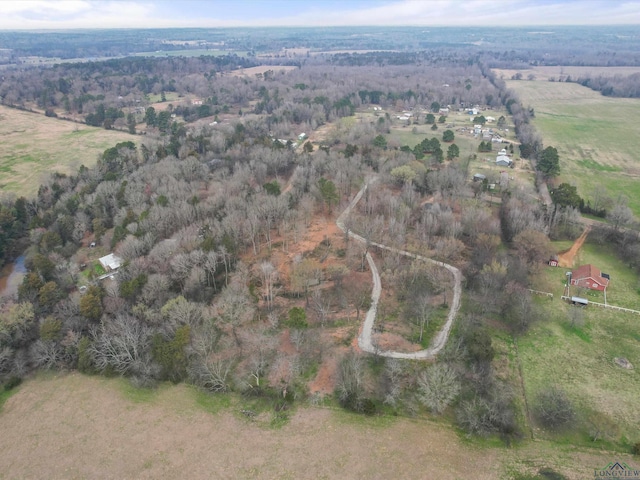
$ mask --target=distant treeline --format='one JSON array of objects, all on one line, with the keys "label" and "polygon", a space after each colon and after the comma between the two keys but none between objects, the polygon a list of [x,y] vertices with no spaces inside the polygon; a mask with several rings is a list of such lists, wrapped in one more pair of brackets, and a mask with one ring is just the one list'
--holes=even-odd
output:
[{"label": "distant treeline", "polygon": [[431,27],[427,30],[423,27],[344,27],[322,28],[255,28],[86,30],[46,32],[0,32],[0,45],[10,50],[13,59],[28,56],[54,57],[66,59],[77,58],[85,59],[124,56],[142,52],[170,51],[196,49],[218,49],[255,54],[267,53],[287,57],[306,57],[308,54],[287,50],[296,47],[308,48],[310,52],[368,50],[406,52],[431,51],[441,49],[467,53],[469,57],[491,57],[493,66],[506,68],[513,63],[536,65],[640,65],[640,43],[635,26],[611,26],[555,26],[543,32],[533,32],[525,27]]},{"label": "distant treeline", "polygon": [[608,76],[586,77],[581,76],[574,80],[569,77],[565,81],[573,81],[587,87],[600,92],[605,96],[632,98],[640,98],[640,73],[636,73],[628,76],[616,75],[612,77]]}]

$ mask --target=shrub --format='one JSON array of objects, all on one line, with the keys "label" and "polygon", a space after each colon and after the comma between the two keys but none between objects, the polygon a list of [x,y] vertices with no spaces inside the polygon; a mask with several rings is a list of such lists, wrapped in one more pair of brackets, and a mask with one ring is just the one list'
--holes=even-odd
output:
[{"label": "shrub", "polygon": [[62,321],[58,319],[52,317],[48,317],[42,321],[39,328],[40,332],[40,338],[44,341],[55,341],[60,339],[61,335],[62,325]]},{"label": "shrub", "polygon": [[549,480],[566,480],[566,477],[550,468],[543,468],[539,470],[538,475],[544,479]]},{"label": "shrub", "polygon": [[436,364],[428,367],[418,378],[418,397],[421,402],[436,414],[441,414],[456,398],[460,390],[460,384],[454,369],[445,364]]},{"label": "shrub", "polygon": [[633,445],[631,450],[632,454],[637,455],[635,456],[640,456],[640,442],[638,442]]},{"label": "shrub", "polygon": [[512,394],[506,385],[493,383],[484,396],[476,396],[471,399],[461,402],[457,410],[457,420],[461,427],[470,434],[482,436],[497,434],[507,443],[514,439],[520,438],[521,434],[518,428],[514,411]]},{"label": "shrub", "polygon": [[162,376],[172,382],[177,383],[186,377],[188,363],[185,348],[190,343],[191,329],[189,325],[184,325],[176,329],[173,339],[165,339],[161,334],[157,334],[153,337],[152,344],[152,352],[153,358],[162,368]]},{"label": "shrub", "polygon": [[4,390],[8,392],[9,391],[18,386],[22,383],[22,378],[17,376],[13,376],[8,379],[4,385]]},{"label": "shrub", "polygon": [[534,414],[537,420],[545,427],[554,430],[558,430],[570,426],[574,421],[576,416],[574,408],[564,391],[557,386],[551,386],[539,392],[535,400],[534,409]]},{"label": "shrub", "polygon": [[550,468],[541,468],[538,472],[538,476],[545,479],[546,480],[566,480],[566,478],[568,478],[561,474]]},{"label": "shrub", "polygon": [[287,327],[301,329],[307,328],[308,326],[306,315],[306,311],[301,307],[294,307],[289,310],[288,317],[285,323]]},{"label": "shrub", "polygon": [[91,340],[87,337],[82,337],[78,343],[78,362],[77,367],[80,372],[88,374],[92,374],[95,373],[94,362],[93,357],[90,350],[91,344]]}]

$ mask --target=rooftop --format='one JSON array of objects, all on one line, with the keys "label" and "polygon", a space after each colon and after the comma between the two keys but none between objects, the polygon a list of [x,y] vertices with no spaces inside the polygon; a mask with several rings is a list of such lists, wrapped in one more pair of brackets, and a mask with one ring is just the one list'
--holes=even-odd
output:
[{"label": "rooftop", "polygon": [[120,267],[122,263],[122,259],[112,253],[100,258],[99,261],[103,267],[111,270],[115,270]]},{"label": "rooftop", "polygon": [[603,278],[601,271],[597,268],[590,264],[579,266],[579,267],[572,271],[572,279],[575,280],[585,278],[592,278],[596,280],[601,284],[607,286],[610,280],[604,277]]}]

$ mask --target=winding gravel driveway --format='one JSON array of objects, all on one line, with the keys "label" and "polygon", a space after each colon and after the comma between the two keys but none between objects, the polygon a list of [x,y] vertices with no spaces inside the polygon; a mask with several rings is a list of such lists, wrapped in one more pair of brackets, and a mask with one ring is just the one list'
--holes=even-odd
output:
[{"label": "winding gravel driveway", "polygon": [[[417,359],[424,360],[433,359],[445,346],[460,305],[462,275],[456,267],[426,257],[373,242],[368,243],[373,246],[409,257],[431,263],[446,269],[451,273],[454,279],[454,292],[450,310],[446,322],[428,349],[409,353],[376,349],[373,344],[372,337],[374,323],[381,291],[381,282],[379,273],[371,255],[368,252],[366,258],[373,276],[373,286],[371,298],[371,306],[366,315],[358,341],[359,347],[364,351],[386,357],[401,359]],[[346,230],[344,221],[355,207],[368,187],[374,180],[367,182],[337,219],[336,224],[344,233]],[[366,239],[350,231],[348,233],[351,238],[366,244]]]}]

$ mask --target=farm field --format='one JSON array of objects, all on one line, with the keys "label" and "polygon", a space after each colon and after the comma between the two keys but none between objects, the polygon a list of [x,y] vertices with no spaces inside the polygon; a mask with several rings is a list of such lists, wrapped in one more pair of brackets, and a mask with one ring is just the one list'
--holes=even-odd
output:
[{"label": "farm field", "polygon": [[640,126],[634,119],[640,100],[608,97],[577,84],[542,81],[507,81],[507,85],[518,93],[523,105],[533,107],[535,111],[534,125],[543,137],[545,145],[557,147],[560,157],[561,174],[558,181],[577,185],[578,193],[586,200],[593,200],[595,191],[602,187],[614,201],[622,193],[629,199],[628,204],[636,216],[640,216],[640,163],[636,154],[640,149]]},{"label": "farm field", "polygon": [[54,171],[66,174],[74,173],[81,165],[90,166],[95,165],[98,155],[119,142],[135,140],[135,137],[123,132],[107,130],[55,119],[32,113],[0,106],[0,191],[11,192],[29,197],[35,196],[41,183]]},{"label": "farm field", "polygon": [[531,74],[535,75],[535,80],[543,81],[547,81],[551,79],[558,79],[562,77],[570,76],[574,78],[586,75],[593,77],[596,76],[611,76],[620,75],[625,76],[640,73],[640,67],[636,66],[604,67],[596,66],[537,66],[526,69],[517,70],[513,69],[496,69],[497,77],[507,80],[517,73],[521,74],[524,80]]},{"label": "farm field", "polygon": [[451,478],[495,479],[500,478],[528,478],[521,475],[535,473],[542,467],[552,468],[570,479],[583,479],[614,459],[634,465],[634,460],[628,455],[590,448],[567,446],[546,441],[526,442],[516,448],[501,448],[490,442],[472,442],[458,435],[447,426],[430,420],[382,417],[362,417],[329,408],[299,407],[285,424],[275,428],[257,418],[252,421],[239,414],[242,399],[227,396],[209,397],[185,385],[163,386],[154,391],[136,390],[123,380],[70,374],[57,376],[43,375],[22,385],[4,404],[0,413],[0,460],[6,478],[178,478],[436,478],[444,473]]}]

